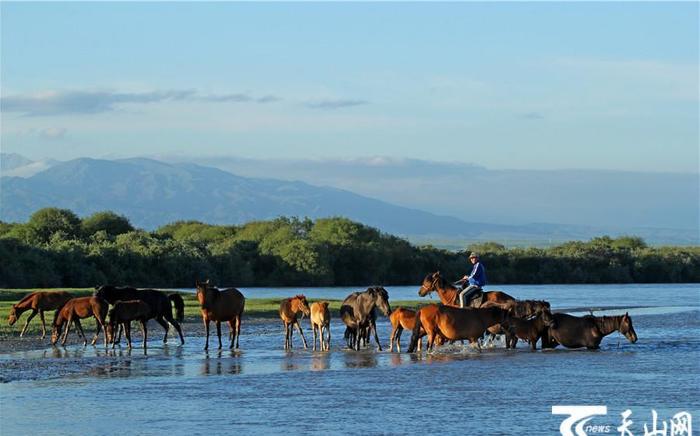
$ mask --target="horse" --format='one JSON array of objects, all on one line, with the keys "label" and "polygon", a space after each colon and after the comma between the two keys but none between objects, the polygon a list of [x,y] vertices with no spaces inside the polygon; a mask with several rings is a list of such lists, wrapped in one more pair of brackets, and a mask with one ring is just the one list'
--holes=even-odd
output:
[{"label": "horse", "polygon": [[340,309],[340,316],[347,327],[346,332],[346,338],[349,347],[359,351],[364,328],[367,328],[369,333],[373,332],[378,347],[378,351],[383,351],[377,334],[376,327],[376,314],[373,309],[378,308],[388,317],[391,313],[391,308],[389,302],[388,292],[382,287],[371,287],[363,292],[355,292],[349,295],[342,303]]},{"label": "horse", "polygon": [[[321,302],[314,302],[310,308],[310,318],[313,334],[313,350],[316,351],[316,343],[317,331],[318,329],[319,345],[320,351],[329,351],[330,347],[331,334],[330,329],[330,317],[329,304],[326,300]],[[327,333],[327,338],[324,344],[324,334],[323,336],[324,328]]]},{"label": "horse", "polygon": [[428,338],[427,350],[432,350],[437,337],[441,335],[448,340],[457,340],[468,339],[471,345],[481,351],[479,340],[490,326],[502,323],[509,318],[508,312],[498,307],[478,308],[459,308],[443,305],[431,304],[418,310],[408,352],[415,352],[419,337],[427,334]]},{"label": "horse", "polygon": [[308,302],[304,295],[297,295],[297,296],[285,299],[280,303],[279,314],[285,327],[285,350],[292,349],[293,326],[296,325],[302,338],[303,344],[305,349],[308,348],[306,339],[305,339],[302,328],[298,320],[299,314],[310,315],[310,310]]},{"label": "horse", "polygon": [[127,301],[118,301],[114,304],[113,308],[108,311],[108,318],[107,327],[105,331],[108,338],[108,342],[112,342],[112,348],[114,348],[117,342],[115,339],[115,329],[119,326],[123,326],[129,349],[132,349],[131,332],[131,321],[137,320],[141,323],[143,335],[143,349],[146,350],[147,346],[147,322],[151,310],[147,303],[141,300],[131,300]]},{"label": "horse", "polygon": [[[535,315],[542,311],[550,311],[550,303],[543,300],[515,300],[515,299],[504,302],[506,303],[490,302],[483,303],[482,308],[491,307],[498,307],[508,311],[510,316],[523,319],[526,319]],[[487,332],[489,335],[488,342],[492,344],[497,335],[506,333],[501,325],[495,325],[488,328]],[[506,341],[506,348],[508,348],[508,344]]]},{"label": "horse", "polygon": [[[443,305],[449,306],[460,307],[458,295],[461,290],[445,280],[441,275],[439,271],[427,274],[424,279],[418,292],[419,296],[423,297],[435,291],[438,295]],[[515,298],[501,291],[482,291],[482,299],[473,299],[468,303],[470,307],[481,307],[487,303],[498,303],[500,304],[515,300]]]},{"label": "horse", "polygon": [[200,304],[200,308],[206,332],[206,342],[204,350],[207,350],[209,345],[209,322],[215,320],[219,345],[218,349],[222,349],[221,334],[221,322],[224,321],[228,322],[230,333],[230,349],[234,348],[238,349],[242,316],[245,304],[245,298],[241,292],[236,288],[232,288],[221,290],[215,287],[210,286],[208,280],[205,282],[196,281],[196,295]]},{"label": "horse", "polygon": [[[138,289],[131,287],[117,287],[109,285],[95,287],[94,295],[103,299],[113,305],[118,301],[141,300],[145,302],[150,308],[149,319],[154,318],[165,330],[165,334],[163,339],[163,343],[167,343],[168,331],[168,323],[172,324],[178,332],[181,341],[181,345],[185,345],[181,327],[179,323],[183,321],[184,317],[184,302],[180,294],[174,293],[167,296],[164,292],[152,289]],[[174,304],[176,311],[176,317],[173,316],[171,303]]]},{"label": "horse", "polygon": [[577,348],[598,349],[601,342],[604,337],[616,331],[622,333],[631,343],[635,343],[638,338],[633,326],[632,320],[627,311],[624,315],[616,316],[607,316],[599,317],[588,315],[582,317],[578,317],[562,313],[553,314],[548,331],[550,337],[563,346],[570,348]]},{"label": "horse", "polygon": [[[533,352],[537,349],[537,342],[546,332],[548,328],[548,324],[551,323],[552,316],[549,310],[538,311],[534,318],[529,319],[525,319],[517,317],[512,317],[502,326],[506,336],[506,348],[511,348],[515,349],[518,339],[522,339],[529,342]],[[543,346],[546,341],[543,337]]]},{"label": "horse", "polygon": [[[415,325],[416,317],[416,311],[402,307],[398,307],[393,310],[390,316],[390,321],[392,325],[392,331],[390,337],[390,352],[393,352],[395,342],[397,347],[397,352],[401,353],[401,347],[400,340],[403,329],[406,329],[412,331]],[[418,350],[422,351],[422,336],[418,341]]]},{"label": "horse", "polygon": [[41,339],[44,339],[46,335],[46,329],[44,311],[56,310],[62,306],[73,297],[70,293],[63,291],[56,291],[52,292],[42,291],[38,291],[29,294],[11,307],[8,319],[9,326],[14,325],[24,311],[32,311],[25,323],[20,335],[21,338],[28,328],[30,322],[38,313],[42,324],[42,334]]},{"label": "horse", "polygon": [[61,308],[57,309],[54,317],[51,344],[55,345],[63,329],[64,325],[66,325],[63,335],[61,345],[65,345],[70,328],[72,322],[75,324],[81,337],[83,338],[85,347],[87,344],[87,340],[83,331],[79,320],[93,316],[97,322],[97,326],[96,333],[91,344],[94,346],[101,330],[105,328],[105,349],[107,346],[107,336],[105,326],[107,313],[109,305],[103,298],[92,296],[94,297],[81,297],[68,300]]}]

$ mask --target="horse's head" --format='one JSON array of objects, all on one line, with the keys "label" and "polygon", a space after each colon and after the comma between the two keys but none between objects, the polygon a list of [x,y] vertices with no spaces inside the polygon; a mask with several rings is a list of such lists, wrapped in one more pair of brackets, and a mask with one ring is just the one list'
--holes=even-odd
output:
[{"label": "horse's head", "polygon": [[368,292],[375,304],[382,312],[385,316],[389,316],[391,313],[391,308],[389,302],[389,296],[387,291],[382,287],[373,287],[368,289]]},{"label": "horse's head", "polygon": [[552,325],[554,321],[554,319],[552,315],[550,310],[544,310],[539,313],[539,315],[544,323],[544,325],[548,327]]},{"label": "horse's head", "polygon": [[310,308],[306,297],[302,294],[293,297],[291,301],[292,310],[295,312],[301,311],[305,315],[310,315]]},{"label": "horse's head", "polygon": [[52,328],[51,339],[51,345],[55,345],[59,338],[61,334],[63,326],[63,323],[59,322],[58,321],[58,312],[55,316],[55,321]]},{"label": "horse's head", "polygon": [[628,313],[625,313],[620,323],[619,331],[632,343],[637,342],[638,338],[633,326],[632,320]]},{"label": "horse's head", "polygon": [[17,319],[16,309],[16,305],[12,305],[8,318],[8,322],[10,326],[14,325],[16,323]]},{"label": "horse's head", "polygon": [[429,294],[437,289],[437,285],[440,279],[440,272],[439,271],[427,274],[423,280],[421,287],[418,292],[419,296],[423,297]]}]

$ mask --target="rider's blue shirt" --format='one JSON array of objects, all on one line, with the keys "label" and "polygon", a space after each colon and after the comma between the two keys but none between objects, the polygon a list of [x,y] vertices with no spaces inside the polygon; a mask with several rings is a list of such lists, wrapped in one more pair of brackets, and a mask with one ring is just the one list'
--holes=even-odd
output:
[{"label": "rider's blue shirt", "polygon": [[482,287],[486,285],[487,281],[485,269],[484,265],[480,262],[475,263],[472,271],[468,279],[470,285],[476,285]]}]

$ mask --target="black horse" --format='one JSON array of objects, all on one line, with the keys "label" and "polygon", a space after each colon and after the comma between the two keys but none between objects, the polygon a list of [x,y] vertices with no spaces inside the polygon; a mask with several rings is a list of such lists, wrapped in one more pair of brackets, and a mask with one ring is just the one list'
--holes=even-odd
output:
[{"label": "black horse", "polygon": [[[146,303],[150,308],[150,312],[147,319],[155,319],[165,330],[165,335],[163,341],[166,344],[168,333],[168,322],[174,326],[178,333],[182,344],[184,344],[184,339],[181,327],[179,323],[183,321],[184,317],[184,301],[180,295],[175,293],[167,295],[164,292],[152,289],[138,289],[131,287],[117,287],[110,285],[104,285],[95,288],[94,295],[102,298],[113,305],[118,301],[140,300]],[[173,317],[172,307],[171,303],[174,304],[176,311],[176,318]]]},{"label": "black horse", "polygon": [[388,292],[382,287],[371,287],[363,292],[355,292],[349,295],[343,302],[340,309],[340,316],[347,327],[345,336],[349,347],[359,350],[361,339],[373,332],[379,351],[382,350],[376,329],[376,315],[375,308],[379,308],[388,317],[391,312],[389,301]]}]

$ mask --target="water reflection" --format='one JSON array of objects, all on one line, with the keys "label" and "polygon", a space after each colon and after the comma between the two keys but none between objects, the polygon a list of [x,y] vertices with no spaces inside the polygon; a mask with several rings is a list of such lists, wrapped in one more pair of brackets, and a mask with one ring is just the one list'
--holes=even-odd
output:
[{"label": "water reflection", "polygon": [[375,368],[378,364],[377,355],[374,351],[362,352],[357,352],[349,351],[344,353],[344,362],[346,368]]},{"label": "water reflection", "polygon": [[314,353],[311,363],[311,370],[316,371],[321,371],[325,370],[330,369],[331,365],[331,354],[327,352],[321,352],[319,353]]},{"label": "water reflection", "polygon": [[[230,374],[235,375],[243,373],[243,365],[239,357],[239,353],[232,351],[226,352],[220,350],[210,353],[206,351],[200,373],[202,375],[219,375]],[[184,374],[184,364],[179,364],[175,366],[176,371],[179,367]],[[229,357],[224,357],[224,353],[228,354]]]}]

